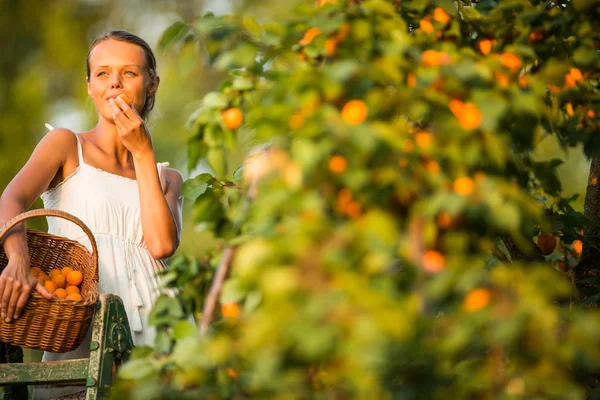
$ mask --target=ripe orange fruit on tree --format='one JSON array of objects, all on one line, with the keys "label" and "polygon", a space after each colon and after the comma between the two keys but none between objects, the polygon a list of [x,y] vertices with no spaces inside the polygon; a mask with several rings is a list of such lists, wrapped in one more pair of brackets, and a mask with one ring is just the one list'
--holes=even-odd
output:
[{"label": "ripe orange fruit on tree", "polygon": [[433,31],[434,33],[434,28],[431,22],[427,20],[423,19],[419,22],[420,29],[426,33],[427,34],[431,34]]},{"label": "ripe orange fruit on tree", "polygon": [[493,41],[489,39],[483,39],[479,41],[478,46],[480,51],[483,55],[487,55],[491,52],[493,45]]},{"label": "ripe orange fruit on tree", "polygon": [[451,227],[453,222],[452,218],[447,212],[443,211],[438,215],[437,220],[437,222],[438,226],[442,229],[447,229]]},{"label": "ripe orange fruit on tree", "polygon": [[581,240],[576,240],[574,241],[573,242],[573,250],[575,254],[579,256],[582,252],[582,250],[583,244]]},{"label": "ripe orange fruit on tree", "polygon": [[313,39],[319,35],[320,35],[321,31],[319,28],[315,27],[307,30],[304,35],[302,40],[300,40],[299,44],[303,46],[305,46],[311,43]]},{"label": "ripe orange fruit on tree", "polygon": [[466,130],[470,130],[475,129],[479,127],[482,121],[483,116],[480,110],[472,103],[464,103],[457,99],[452,99],[449,104],[449,108],[454,115],[457,119],[459,124],[462,128]]},{"label": "ripe orange fruit on tree", "polygon": [[461,196],[467,197],[473,193],[475,186],[474,181],[470,177],[466,177],[461,177],[455,180],[453,184],[453,188],[454,192]]},{"label": "ripe orange fruit on tree", "polygon": [[431,67],[437,67],[442,64],[448,64],[452,61],[450,57],[447,53],[435,51],[430,49],[423,52],[421,56],[421,61],[423,65]]},{"label": "ripe orange fruit on tree", "polygon": [[413,73],[409,73],[407,76],[407,85],[412,88],[413,88],[416,86],[417,82],[417,78],[415,74]]},{"label": "ripe orange fruit on tree", "polygon": [[67,296],[68,295],[65,289],[59,288],[54,291],[56,292],[54,292],[59,299],[65,299]]},{"label": "ripe orange fruit on tree", "polygon": [[236,129],[240,127],[242,123],[243,119],[243,115],[241,110],[237,107],[233,107],[223,111],[221,115],[224,125],[229,129]]},{"label": "ripe orange fruit on tree", "polygon": [[67,294],[68,295],[74,293],[80,293],[80,291],[78,287],[77,286],[69,285],[68,285],[65,290]]},{"label": "ripe orange fruit on tree", "polygon": [[65,276],[61,274],[57,275],[51,278],[53,282],[57,285],[58,288],[65,288],[67,284]]},{"label": "ripe orange fruit on tree", "polygon": [[336,36],[336,37],[340,42],[344,40],[349,35],[351,28],[349,24],[344,22],[344,23],[341,24],[338,32]]},{"label": "ripe orange fruit on tree", "polygon": [[68,300],[78,301],[82,301],[82,296],[78,293],[74,293],[67,295],[65,299]]},{"label": "ripe orange fruit on tree", "polygon": [[361,100],[355,99],[347,102],[343,107],[341,112],[341,116],[344,121],[349,124],[353,125],[357,125],[362,123],[366,118],[368,114],[368,109],[366,104]]},{"label": "ripe orange fruit on tree", "polygon": [[468,293],[463,302],[463,309],[467,312],[471,313],[482,309],[490,303],[491,297],[491,292],[487,289],[483,288],[479,288],[473,290]]},{"label": "ripe orange fruit on tree", "polygon": [[418,147],[425,149],[429,147],[433,142],[433,136],[431,133],[424,131],[420,131],[422,132],[418,132],[415,136],[415,143],[416,143]]},{"label": "ripe orange fruit on tree", "polygon": [[238,304],[235,302],[230,302],[228,303],[224,303],[221,307],[222,315],[227,318],[238,318],[240,313],[240,309]]},{"label": "ripe orange fruit on tree", "polygon": [[556,247],[557,243],[555,236],[549,233],[543,233],[539,235],[537,241],[537,245],[543,255],[549,255],[553,253]]},{"label": "ripe orange fruit on tree", "polygon": [[32,267],[31,269],[31,273],[35,276],[37,277],[39,274],[43,273],[42,269],[38,267]]},{"label": "ripe orange fruit on tree", "polygon": [[329,163],[329,169],[333,172],[337,174],[341,174],[342,173],[346,170],[347,166],[347,161],[344,157],[339,155],[335,155],[330,158]]},{"label": "ripe orange fruit on tree", "polygon": [[520,58],[515,54],[511,53],[503,53],[501,57],[501,64],[505,67],[512,70],[514,72],[518,71],[521,67],[522,66],[522,62]]},{"label": "ripe orange fruit on tree", "polygon": [[442,8],[438,7],[434,9],[433,15],[433,19],[440,23],[445,24],[450,21],[451,18],[449,14],[445,12]]},{"label": "ripe orange fruit on tree", "polygon": [[67,277],[67,281],[69,285],[77,286],[82,283],[83,279],[82,273],[79,271],[72,271]]},{"label": "ripe orange fruit on tree", "polygon": [[437,251],[433,250],[428,250],[423,254],[422,259],[422,265],[425,270],[429,272],[435,273],[440,271],[444,268],[445,264],[445,260],[443,255]]},{"label": "ripe orange fruit on tree", "polygon": [[331,56],[335,55],[337,46],[338,43],[336,38],[329,38],[325,43],[325,53],[327,56]]},{"label": "ripe orange fruit on tree", "polygon": [[429,160],[426,165],[426,168],[430,175],[431,174],[433,176],[438,176],[441,170],[439,163],[433,160]]}]

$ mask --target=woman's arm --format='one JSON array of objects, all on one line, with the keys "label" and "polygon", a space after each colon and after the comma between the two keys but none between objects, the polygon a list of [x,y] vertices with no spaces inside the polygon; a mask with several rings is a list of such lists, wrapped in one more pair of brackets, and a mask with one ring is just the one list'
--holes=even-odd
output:
[{"label": "woman's arm", "polygon": [[[0,227],[12,218],[27,210],[33,203],[48,187],[60,169],[65,165],[67,150],[75,145],[76,139],[71,131],[64,129],[56,129],[46,135],[40,142],[25,165],[5,189],[0,199]],[[48,298],[53,297],[37,280],[30,271],[30,261],[26,239],[24,224],[22,223],[14,227],[3,239],[3,246],[8,259],[8,264],[0,276],[0,314],[9,322],[13,317],[18,318],[29,297],[32,288],[36,289],[39,293]]]},{"label": "woman's arm", "polygon": [[163,171],[164,192],[157,169],[154,153],[153,152],[133,157],[139,189],[142,227],[145,241],[151,256],[158,260],[171,256],[179,246],[181,231],[181,219],[182,199],[180,198],[182,179],[180,172],[170,168]]},{"label": "woman's arm", "polygon": [[116,100],[111,100],[117,130],[124,145],[132,153],[137,182],[139,190],[142,228],[145,242],[152,257],[156,259],[163,259],[172,255],[179,245],[181,230],[181,213],[182,201],[180,197],[182,177],[176,170],[170,169],[166,170],[164,176],[165,188],[164,192],[158,173],[155,156],[150,137],[139,114],[118,96]]}]

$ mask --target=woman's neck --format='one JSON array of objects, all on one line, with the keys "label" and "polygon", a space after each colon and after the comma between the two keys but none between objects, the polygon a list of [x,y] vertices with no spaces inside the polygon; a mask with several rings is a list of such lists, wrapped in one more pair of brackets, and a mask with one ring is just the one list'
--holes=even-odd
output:
[{"label": "woman's neck", "polygon": [[132,162],[132,157],[130,152],[123,144],[120,138],[115,124],[114,123],[103,118],[100,118],[98,123],[95,128],[90,131],[90,137],[97,147],[98,147],[110,157],[114,157],[115,161],[122,166],[129,166]]}]

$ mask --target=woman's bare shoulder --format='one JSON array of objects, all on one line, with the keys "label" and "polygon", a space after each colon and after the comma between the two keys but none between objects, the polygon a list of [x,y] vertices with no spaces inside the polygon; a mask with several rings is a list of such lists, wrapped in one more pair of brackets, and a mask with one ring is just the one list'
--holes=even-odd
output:
[{"label": "woman's bare shoulder", "polygon": [[162,173],[165,179],[170,185],[175,184],[179,186],[181,186],[181,185],[183,181],[183,177],[181,173],[177,169],[169,167],[166,167],[162,169]]},{"label": "woman's bare shoulder", "polygon": [[49,132],[45,135],[40,143],[45,142],[45,144],[59,145],[68,146],[72,146],[77,144],[76,134],[74,132],[66,128],[55,128]]}]

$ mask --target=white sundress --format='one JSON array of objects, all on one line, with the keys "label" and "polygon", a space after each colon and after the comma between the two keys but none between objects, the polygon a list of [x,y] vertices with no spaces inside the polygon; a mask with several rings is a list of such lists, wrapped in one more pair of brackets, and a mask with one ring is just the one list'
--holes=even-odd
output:
[{"label": "white sundress", "polygon": [[[77,140],[79,165],[75,171],[59,184],[41,195],[45,208],[62,210],[77,217],[87,225],[95,237],[98,250],[99,293],[110,293],[118,295],[123,301],[135,345],[152,345],[155,335],[155,328],[148,326],[148,315],[154,302],[160,293],[156,273],[165,269],[165,264],[152,258],[144,241],[141,223],[139,194],[137,181],[96,168],[85,163],[79,138],[76,134]],[[62,218],[48,217],[48,233],[79,241],[91,251],[91,243],[79,226]],[[89,357],[90,328],[86,338],[79,348],[67,353],[44,352],[43,361],[54,361]],[[38,386],[34,392],[34,398],[52,398],[72,392],[76,387],[59,387]],[[169,163],[157,163],[159,177],[163,167],[167,167]]]},{"label": "white sundress", "polygon": [[[165,269],[164,262],[156,260],[151,256],[144,241],[141,222],[139,193],[137,181],[96,168],[85,163],[79,138],[77,136],[79,167],[61,183],[41,195],[45,208],[62,210],[77,217],[87,225],[95,237],[98,250],[99,293],[110,293],[118,295],[123,301],[128,318],[135,345],[152,345],[156,331],[147,325],[148,315],[153,303],[159,295],[159,282],[155,274]],[[91,251],[91,243],[80,227],[71,221],[55,217],[47,217],[49,233],[79,241]],[[169,163],[157,163],[159,177],[163,167],[167,167]]]}]

